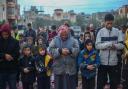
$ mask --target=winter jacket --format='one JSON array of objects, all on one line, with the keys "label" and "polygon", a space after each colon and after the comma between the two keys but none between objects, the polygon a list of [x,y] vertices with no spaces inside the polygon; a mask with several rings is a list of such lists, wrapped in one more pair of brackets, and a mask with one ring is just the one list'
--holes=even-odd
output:
[{"label": "winter jacket", "polygon": [[[35,58],[32,56],[26,57],[28,56],[24,56],[19,59],[20,67],[21,76],[21,80],[25,82],[29,82],[33,83],[35,80]],[[31,72],[25,73],[24,72],[24,68],[29,68],[27,69]]]},{"label": "winter jacket", "polygon": [[[3,72],[7,73],[8,72],[17,72],[18,70],[18,60],[20,47],[19,46],[19,42],[12,37],[10,37],[7,39],[6,40],[1,37],[0,40],[0,73]],[[6,61],[5,58],[5,54],[8,54],[12,56],[13,58],[14,59],[10,61]]]},{"label": "winter jacket", "polygon": [[[108,29],[104,27],[105,28],[103,28],[98,32],[96,40],[96,48],[100,50],[100,55],[99,53],[100,57],[101,65],[108,65],[113,66],[117,65],[118,61],[117,54],[117,50],[123,49],[124,45],[123,44],[123,40],[122,35],[119,31],[119,30],[113,27],[111,28],[113,29],[109,30]],[[115,49],[110,48],[112,47],[112,43],[113,44],[115,45]]]},{"label": "winter jacket", "polygon": [[[96,73],[96,68],[99,66],[100,62],[99,55],[97,51],[93,49],[94,50],[88,51],[87,49],[83,49],[80,53],[78,59],[78,64],[80,68],[82,76],[86,77],[88,79],[92,77],[95,77]],[[91,70],[87,69],[88,64],[89,65],[93,65],[95,67],[94,70]]]},{"label": "winter jacket", "polygon": [[37,61],[35,61],[36,69],[37,73],[45,73],[45,75],[50,76],[51,74],[51,68],[53,60],[52,60],[51,56],[47,55],[43,56],[39,55],[37,55],[35,60]]},{"label": "winter jacket", "polygon": [[[53,72],[56,74],[65,74],[74,75],[76,72],[76,57],[79,51],[79,45],[77,40],[70,36],[68,38],[66,41],[62,41],[60,37],[61,36],[56,36],[51,42],[49,46],[49,51],[53,57],[54,58],[53,67]],[[62,55],[60,51],[59,50],[63,48],[66,48],[70,50],[70,54],[69,54],[66,56]]]}]

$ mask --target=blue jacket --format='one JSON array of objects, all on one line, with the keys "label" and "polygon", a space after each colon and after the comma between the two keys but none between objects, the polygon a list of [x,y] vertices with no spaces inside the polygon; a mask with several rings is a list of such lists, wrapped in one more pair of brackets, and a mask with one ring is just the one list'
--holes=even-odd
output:
[{"label": "blue jacket", "polygon": [[[88,79],[92,77],[95,77],[96,73],[96,69],[100,63],[99,56],[97,51],[93,49],[94,50],[88,51],[87,49],[83,49],[80,53],[78,59],[78,64],[80,68],[82,76],[86,77]],[[87,69],[88,64],[89,65],[94,65],[95,69],[93,70],[91,70]]]}]

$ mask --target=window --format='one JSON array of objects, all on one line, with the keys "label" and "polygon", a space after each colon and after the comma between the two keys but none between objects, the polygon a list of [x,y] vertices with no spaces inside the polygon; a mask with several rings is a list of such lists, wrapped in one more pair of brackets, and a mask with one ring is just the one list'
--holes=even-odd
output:
[{"label": "window", "polygon": [[10,15],[15,15],[15,8],[7,8],[7,14]]}]

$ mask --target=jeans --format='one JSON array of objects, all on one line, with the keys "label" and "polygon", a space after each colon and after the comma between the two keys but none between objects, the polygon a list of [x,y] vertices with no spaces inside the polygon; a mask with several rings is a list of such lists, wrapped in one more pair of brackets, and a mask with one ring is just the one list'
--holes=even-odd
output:
[{"label": "jeans", "polygon": [[7,83],[9,87],[9,89],[17,89],[16,86],[17,73],[0,73],[0,89],[6,89]]}]

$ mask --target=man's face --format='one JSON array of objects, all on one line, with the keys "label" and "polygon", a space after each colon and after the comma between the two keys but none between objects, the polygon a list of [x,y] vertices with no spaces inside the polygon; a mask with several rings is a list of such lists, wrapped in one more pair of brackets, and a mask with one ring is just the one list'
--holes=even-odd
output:
[{"label": "man's face", "polygon": [[67,40],[68,36],[68,33],[66,32],[62,32],[60,35],[60,36],[63,41]]},{"label": "man's face", "polygon": [[2,34],[1,34],[4,39],[8,39],[9,35],[10,34],[6,32],[2,32]]},{"label": "man's face", "polygon": [[111,30],[112,29],[113,21],[105,21],[105,24],[106,28]]}]

